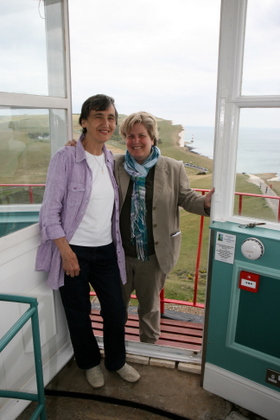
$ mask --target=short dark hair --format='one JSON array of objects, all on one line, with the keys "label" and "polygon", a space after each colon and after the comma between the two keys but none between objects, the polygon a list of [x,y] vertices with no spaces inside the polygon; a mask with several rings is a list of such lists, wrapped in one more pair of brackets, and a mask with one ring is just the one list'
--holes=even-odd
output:
[{"label": "short dark hair", "polygon": [[[115,106],[115,102],[113,98],[103,94],[98,94],[88,98],[83,104],[82,106],[81,113],[79,119],[79,123],[81,126],[82,120],[87,120],[89,116],[91,110],[100,111],[104,111],[110,107],[112,104],[115,110],[116,122],[117,125],[118,115],[118,113]],[[83,128],[83,132],[86,133],[86,128]]]}]

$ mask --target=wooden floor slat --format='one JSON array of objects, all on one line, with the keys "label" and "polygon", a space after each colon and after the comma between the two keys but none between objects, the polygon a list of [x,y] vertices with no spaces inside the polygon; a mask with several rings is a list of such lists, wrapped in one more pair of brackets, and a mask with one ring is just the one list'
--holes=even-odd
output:
[{"label": "wooden floor slat", "polygon": [[[174,320],[168,318],[161,318],[161,335],[159,339],[156,343],[157,345],[180,348],[197,352],[201,351],[202,345],[203,324]],[[139,326],[138,315],[132,314],[128,314],[128,318],[125,329],[125,341],[140,342],[139,337]],[[96,336],[103,337],[103,322],[99,310],[94,309],[91,312],[92,327]]]}]

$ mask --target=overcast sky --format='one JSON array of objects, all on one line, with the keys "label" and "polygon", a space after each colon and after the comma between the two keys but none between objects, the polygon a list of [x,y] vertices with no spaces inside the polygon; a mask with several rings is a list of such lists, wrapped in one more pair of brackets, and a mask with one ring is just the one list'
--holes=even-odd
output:
[{"label": "overcast sky", "polygon": [[[148,111],[159,117],[171,120],[175,123],[190,126],[214,126],[216,95],[220,13],[220,0],[69,0],[73,112],[79,113],[83,102],[90,96],[100,92],[114,97],[119,112],[126,114],[141,110]],[[0,91],[48,94],[48,88],[44,4],[43,0],[1,0],[0,5]],[[247,24],[248,32],[246,36],[243,85],[243,94],[280,95],[280,0],[248,0]],[[280,109],[248,113],[244,124],[249,126],[280,127]],[[55,4],[50,4],[48,13],[55,13]]]},{"label": "overcast sky", "polygon": [[[69,0],[73,99],[73,112],[80,112],[80,106],[86,98],[96,93],[105,93],[115,98],[119,112],[127,114],[141,110],[148,111],[159,117],[171,120],[175,123],[192,126],[214,126],[217,78],[220,10],[221,0],[104,0],[100,1],[86,0]],[[249,31],[246,37],[246,51],[244,64],[243,94],[280,94],[280,0],[248,0],[247,25]],[[279,127],[280,114],[275,118],[275,110],[266,117],[268,126],[275,125]],[[253,116],[247,124],[253,126],[260,123],[261,119]]]},{"label": "overcast sky", "polygon": [[73,110],[79,113],[82,102],[88,97],[97,93],[105,93],[115,98],[119,112],[127,114],[140,110],[144,110],[174,122],[189,125],[214,125],[215,100],[217,76],[218,46],[220,10],[220,0],[174,0],[170,1],[156,0],[104,0],[100,1],[86,0],[69,0],[73,99]]}]

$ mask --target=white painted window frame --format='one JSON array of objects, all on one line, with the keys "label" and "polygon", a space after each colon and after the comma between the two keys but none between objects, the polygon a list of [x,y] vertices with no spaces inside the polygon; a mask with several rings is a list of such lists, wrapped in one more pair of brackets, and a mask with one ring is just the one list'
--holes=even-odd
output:
[{"label": "white painted window frame", "polygon": [[[280,96],[276,95],[261,95],[245,96],[241,95],[242,72],[243,62],[246,18],[247,4],[248,0],[221,0],[221,17],[218,74],[215,131],[213,184],[216,190],[212,201],[211,217],[213,221],[230,221],[240,223],[247,223],[253,220],[240,216],[233,215],[235,186],[236,161],[238,141],[239,117],[241,108],[280,108]],[[267,222],[266,227],[271,229],[280,230],[279,223]]]},{"label": "white painted window frame", "polygon": [[[0,92],[0,105],[3,106],[18,108],[22,108],[54,109],[66,110],[66,115],[67,133],[68,139],[72,139],[72,108],[71,85],[70,58],[69,24],[68,11],[68,0],[56,0],[56,4],[58,2],[62,3],[64,21],[63,22],[63,28],[65,37],[64,42],[65,79],[65,97],[61,97],[37,95],[17,93]],[[48,60],[48,68],[51,68],[55,64],[51,62],[52,58],[52,54],[47,54]],[[44,0],[45,8],[53,4],[53,0]],[[56,17],[51,13],[46,13],[46,19],[50,20]],[[52,138],[52,143],[59,144],[59,139]],[[56,148],[52,147],[52,155],[56,150]],[[47,48],[51,48],[50,44],[47,42]],[[50,27],[52,22],[48,22],[51,24],[46,26],[46,28]],[[52,120],[50,117],[50,125],[52,125]]]}]

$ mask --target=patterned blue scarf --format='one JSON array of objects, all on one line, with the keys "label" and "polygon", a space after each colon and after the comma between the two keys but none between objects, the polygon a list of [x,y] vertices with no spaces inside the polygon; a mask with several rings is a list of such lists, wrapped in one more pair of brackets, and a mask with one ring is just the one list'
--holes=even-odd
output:
[{"label": "patterned blue scarf", "polygon": [[157,146],[153,146],[150,154],[144,162],[143,164],[138,164],[136,160],[126,150],[124,168],[134,182],[131,200],[131,213],[130,217],[131,227],[131,238],[136,246],[137,258],[144,261],[147,260],[147,246],[148,242],[146,220],[146,209],[145,196],[146,192],[145,183],[146,177],[149,171],[157,162],[160,156],[160,150]]}]

